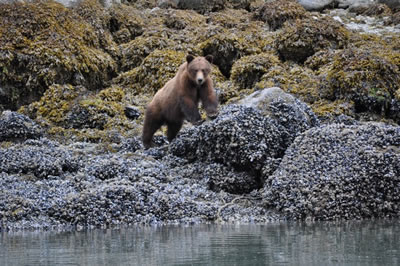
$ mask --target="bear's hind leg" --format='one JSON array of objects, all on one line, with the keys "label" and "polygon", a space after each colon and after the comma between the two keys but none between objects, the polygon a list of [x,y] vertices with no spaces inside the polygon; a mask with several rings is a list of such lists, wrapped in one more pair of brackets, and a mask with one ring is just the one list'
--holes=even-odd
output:
[{"label": "bear's hind leg", "polygon": [[183,124],[183,121],[179,121],[181,122],[168,122],[167,125],[168,129],[167,130],[167,138],[170,143],[177,135],[181,128]]},{"label": "bear's hind leg", "polygon": [[152,139],[155,132],[162,126],[163,122],[163,121],[158,119],[154,119],[149,112],[147,112],[145,118],[143,128],[142,137],[142,141],[145,148],[146,149],[150,148],[152,145]]}]

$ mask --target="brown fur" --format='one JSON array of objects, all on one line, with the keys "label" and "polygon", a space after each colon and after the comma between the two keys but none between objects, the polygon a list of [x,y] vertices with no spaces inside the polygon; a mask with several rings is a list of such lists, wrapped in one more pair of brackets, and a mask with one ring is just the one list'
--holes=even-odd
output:
[{"label": "brown fur", "polygon": [[166,124],[168,128],[167,133],[168,140],[171,141],[175,138],[182,126],[184,119],[188,120],[193,124],[199,124],[203,122],[200,115],[198,108],[199,101],[201,101],[208,117],[215,118],[218,114],[217,108],[218,102],[211,78],[208,75],[211,70],[212,56],[200,57],[195,57],[188,54],[186,62],[181,65],[175,77],[168,81],[163,88],[158,91],[148,105],[146,110],[142,136],[143,145],[146,149],[152,146],[152,138],[154,134],[162,125]]}]

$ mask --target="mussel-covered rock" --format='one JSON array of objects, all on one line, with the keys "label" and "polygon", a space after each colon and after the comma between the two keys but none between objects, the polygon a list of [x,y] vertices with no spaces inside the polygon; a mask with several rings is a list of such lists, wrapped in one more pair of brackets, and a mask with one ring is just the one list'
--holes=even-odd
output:
[{"label": "mussel-covered rock", "polygon": [[265,203],[280,209],[289,219],[305,219],[326,220],[392,217],[400,215],[399,201],[400,181],[400,128],[381,124],[367,123],[369,124],[354,125],[334,124],[322,127],[313,128],[300,135],[286,152],[278,171],[269,177],[265,185]]},{"label": "mussel-covered rock", "polygon": [[33,139],[40,138],[43,134],[43,129],[35,122],[28,117],[24,115],[15,112],[9,111],[4,111],[0,116],[0,141],[19,141],[29,139]]},{"label": "mussel-covered rock", "polygon": [[260,112],[254,108],[235,105],[231,105],[224,108],[216,119],[210,122],[197,127],[193,127],[181,133],[179,137],[170,144],[170,151],[172,154],[186,158],[190,160],[201,160],[211,162],[217,162],[232,167],[238,171],[242,171],[259,172],[266,162],[275,163],[276,159],[282,156],[287,144],[284,142],[285,138],[286,130],[273,119],[263,116]]}]

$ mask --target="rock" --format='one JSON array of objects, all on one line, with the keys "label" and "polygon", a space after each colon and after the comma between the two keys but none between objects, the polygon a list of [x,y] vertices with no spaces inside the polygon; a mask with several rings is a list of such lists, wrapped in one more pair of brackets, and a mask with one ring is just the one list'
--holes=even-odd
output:
[{"label": "rock", "polygon": [[203,13],[211,11],[213,12],[218,11],[224,9],[226,2],[226,0],[161,0],[159,1],[158,2],[158,6],[162,8],[166,8],[171,7],[181,9],[189,9],[194,10],[200,13]]},{"label": "rock", "polygon": [[285,142],[287,134],[286,130],[273,119],[263,116],[260,111],[249,107],[235,105],[231,105],[222,109],[218,117],[212,121],[182,132],[170,145],[169,151],[174,155],[188,159],[190,161],[197,160],[221,163],[226,166],[231,167],[237,171],[242,171],[255,173],[259,172],[265,163],[275,164],[277,160],[282,156],[284,151],[289,144]]},{"label": "rock", "polygon": [[138,108],[133,106],[126,106],[124,112],[127,117],[131,119],[135,119],[139,118],[141,114]]},{"label": "rock", "polygon": [[101,49],[96,30],[80,16],[76,15],[74,11],[52,1],[44,2],[25,2],[18,4],[2,4],[0,11],[0,16],[5,19],[0,20],[0,42],[2,47],[8,47],[0,51],[0,60],[2,67],[0,74],[1,85],[0,92],[0,103],[5,109],[16,110],[23,105],[28,104],[40,98],[50,85],[55,83],[62,84],[66,83],[85,86],[90,89],[97,89],[104,86],[106,81],[115,75],[117,68],[116,63],[112,56]]},{"label": "rock", "polygon": [[58,176],[68,171],[76,171],[79,164],[76,157],[59,147],[57,143],[52,142],[45,139],[39,140],[29,140],[22,144],[5,149],[0,149],[0,171],[9,174],[17,174],[21,173],[39,179],[44,179],[53,176]]},{"label": "rock", "polygon": [[396,217],[400,215],[400,127],[395,127],[383,124],[369,123],[358,125],[335,124],[313,128],[298,136],[286,153],[278,170],[268,178],[264,188],[265,203],[276,207],[290,219],[328,220]]},{"label": "rock", "polygon": [[311,17],[300,20],[296,20],[294,24],[287,23],[278,36],[277,39],[278,52],[283,60],[289,60],[302,63],[309,57],[321,50],[328,49],[338,49],[346,47],[349,39],[349,31],[344,28],[342,24],[328,17]]},{"label": "rock", "polygon": [[398,0],[378,0],[379,3],[385,4],[391,8],[391,9],[396,10],[400,10],[400,1]]},{"label": "rock", "polygon": [[291,143],[297,135],[315,126],[319,126],[319,120],[309,106],[290,94],[286,93],[281,88],[274,87],[255,92],[240,101],[239,103],[245,106],[259,109],[264,116],[270,117],[277,121],[279,125],[283,126],[289,134],[287,141],[287,143]]},{"label": "rock", "polygon": [[292,21],[299,18],[300,19],[306,17],[306,10],[299,4],[293,1],[287,0],[275,0],[266,2],[263,6],[256,10],[254,14],[254,18],[266,22],[272,30],[276,30],[282,27],[286,21]]},{"label": "rock", "polygon": [[39,138],[43,136],[43,131],[41,127],[35,122],[29,118],[21,114],[15,112],[9,111],[4,111],[0,116],[0,141],[20,141],[28,139],[34,139]]},{"label": "rock", "polygon": [[214,36],[203,42],[199,45],[204,55],[209,55],[207,54],[213,55],[213,63],[218,66],[218,67],[221,72],[225,77],[229,77],[232,66],[236,60],[240,58],[243,54],[242,45],[235,34],[218,34]]},{"label": "rock", "polygon": [[385,116],[390,110],[392,100],[396,92],[399,88],[400,76],[400,72],[396,64],[390,60],[363,49],[345,49],[333,57],[334,61],[327,76],[328,86],[328,90],[334,93],[334,98],[345,99],[350,99],[354,102],[354,106],[357,113],[368,112],[379,114]]},{"label": "rock", "polygon": [[260,54],[245,56],[236,61],[233,65],[231,71],[231,80],[233,80],[240,90],[245,89],[253,89],[256,83],[260,80],[263,75],[268,72],[271,68],[275,68],[280,65],[280,60],[275,54],[271,53],[262,53]]},{"label": "rock", "polygon": [[338,7],[341,8],[346,8],[358,6],[362,6],[367,7],[372,4],[376,3],[376,0],[338,0]]},{"label": "rock", "polygon": [[337,1],[335,0],[298,0],[299,4],[303,6],[307,11],[320,11],[327,8],[334,8],[337,3]]}]

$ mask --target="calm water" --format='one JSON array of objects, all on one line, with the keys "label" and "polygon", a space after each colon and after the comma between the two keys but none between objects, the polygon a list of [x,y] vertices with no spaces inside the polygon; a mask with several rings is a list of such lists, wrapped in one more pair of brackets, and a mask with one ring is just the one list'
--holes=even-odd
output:
[{"label": "calm water", "polygon": [[93,230],[81,232],[32,232],[0,233],[0,265],[165,265],[294,265],[400,265],[400,221],[371,221],[369,222],[349,222],[333,223],[246,225],[204,225],[184,227],[178,226],[135,228],[112,230]]}]

